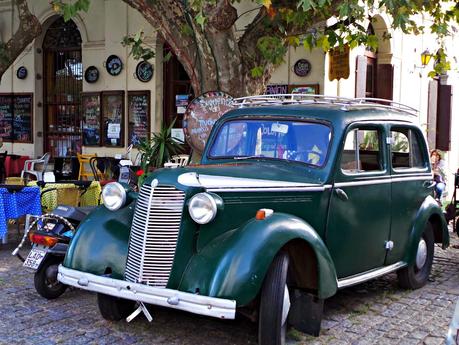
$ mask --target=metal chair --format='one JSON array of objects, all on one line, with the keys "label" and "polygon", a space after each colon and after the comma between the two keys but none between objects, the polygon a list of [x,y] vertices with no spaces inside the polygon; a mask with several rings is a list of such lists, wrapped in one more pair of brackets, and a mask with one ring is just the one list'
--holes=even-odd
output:
[{"label": "metal chair", "polygon": [[32,175],[36,177],[37,181],[42,181],[43,179],[44,172],[45,172],[49,161],[50,155],[49,153],[45,153],[42,157],[38,159],[26,160],[24,163],[24,168],[21,173],[21,177],[24,178],[25,176]]}]

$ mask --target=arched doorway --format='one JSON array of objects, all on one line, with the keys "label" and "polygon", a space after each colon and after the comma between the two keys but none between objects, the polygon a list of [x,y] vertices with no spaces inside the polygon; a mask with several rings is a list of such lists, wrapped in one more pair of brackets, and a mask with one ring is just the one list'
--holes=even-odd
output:
[{"label": "arched doorway", "polygon": [[81,52],[81,35],[75,23],[71,20],[65,23],[61,16],[48,28],[43,43],[44,63],[44,77],[43,82],[44,98],[44,150],[51,153],[52,157],[71,155],[81,151],[82,140],[81,135],[80,97],[82,89],[83,74]]}]

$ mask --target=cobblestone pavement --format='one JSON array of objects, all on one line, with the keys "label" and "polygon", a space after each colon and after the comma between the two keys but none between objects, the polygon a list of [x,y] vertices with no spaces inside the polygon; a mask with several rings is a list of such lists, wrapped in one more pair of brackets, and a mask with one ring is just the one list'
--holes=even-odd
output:
[{"label": "cobblestone pavement", "polygon": [[[14,238],[9,245],[0,245],[0,344],[210,344],[256,344],[257,326],[240,315],[235,321],[224,321],[152,306],[151,310],[154,320],[150,325],[142,315],[129,324],[124,321],[116,322],[105,321],[99,314],[95,294],[75,289],[68,290],[58,300],[48,301],[36,294],[33,285],[33,274],[22,267],[20,261],[10,255],[14,243],[18,242]],[[335,296],[325,302],[325,311],[320,337],[315,338],[293,330],[288,332],[288,344],[443,344],[459,292],[459,250],[451,247],[446,252],[436,247],[436,255],[430,281],[424,288],[414,291],[401,290],[397,286],[396,275],[392,274],[370,282],[342,290]],[[452,243],[459,243],[456,235],[452,233]]]}]

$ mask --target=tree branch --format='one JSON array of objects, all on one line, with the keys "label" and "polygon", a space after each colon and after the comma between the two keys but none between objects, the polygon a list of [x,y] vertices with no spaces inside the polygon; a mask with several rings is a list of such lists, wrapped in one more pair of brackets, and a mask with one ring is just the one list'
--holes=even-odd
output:
[{"label": "tree branch", "polygon": [[38,19],[29,10],[26,0],[14,0],[15,3],[18,10],[19,24],[19,28],[13,35],[9,41],[0,48],[2,50],[1,54],[2,58],[0,61],[0,79],[9,67],[24,50],[36,37],[40,35],[42,31],[42,27]]}]

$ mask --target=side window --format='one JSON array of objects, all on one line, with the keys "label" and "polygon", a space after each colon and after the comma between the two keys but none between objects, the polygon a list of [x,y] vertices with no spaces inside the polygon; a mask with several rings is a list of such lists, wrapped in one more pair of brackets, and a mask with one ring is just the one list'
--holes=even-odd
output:
[{"label": "side window", "polygon": [[344,148],[341,159],[341,168],[344,173],[358,173],[376,171],[383,171],[380,137],[381,139],[380,131],[377,129],[367,129],[359,128],[350,131],[347,135]]},{"label": "side window", "polygon": [[393,127],[391,130],[391,153],[392,167],[395,169],[420,168],[424,168],[426,164],[423,159],[419,139],[414,130],[407,128],[401,128]]}]

